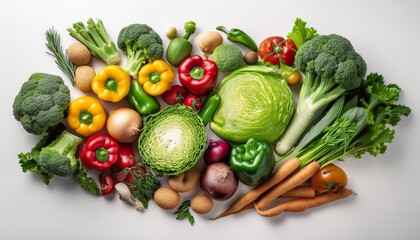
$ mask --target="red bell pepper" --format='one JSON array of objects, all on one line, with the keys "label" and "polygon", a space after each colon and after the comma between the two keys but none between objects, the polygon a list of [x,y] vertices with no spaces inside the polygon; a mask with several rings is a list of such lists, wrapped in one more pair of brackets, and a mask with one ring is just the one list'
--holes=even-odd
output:
[{"label": "red bell pepper", "polygon": [[109,173],[105,174],[106,173],[102,173],[99,177],[99,180],[101,188],[101,195],[105,196],[106,195],[110,194],[114,189],[115,188],[115,184],[113,174]]},{"label": "red bell pepper", "polygon": [[80,152],[79,155],[82,163],[87,167],[93,168],[101,171],[105,171],[110,169],[112,165],[116,163],[118,159],[119,147],[118,143],[114,139],[109,136],[104,134],[99,133],[93,135],[88,138],[85,144],[85,149]]},{"label": "red bell pepper", "polygon": [[131,144],[124,143],[120,143],[119,146],[118,160],[117,161],[114,165],[122,169],[127,168],[134,166],[137,162],[135,156],[135,154],[133,153]]},{"label": "red bell pepper", "polygon": [[203,60],[201,56],[197,55],[193,55],[185,59],[181,64],[178,70],[180,83],[192,93],[199,96],[205,95],[211,91],[215,87],[217,78],[218,70],[217,65],[213,61],[209,60]]},{"label": "red bell pepper", "polygon": [[297,48],[294,42],[290,39],[286,39],[286,40],[282,37],[278,36],[275,36],[264,39],[261,43],[259,47],[259,54],[261,58],[266,62],[270,62],[275,65],[280,65],[280,58],[286,65],[290,66],[293,65],[295,58]]}]

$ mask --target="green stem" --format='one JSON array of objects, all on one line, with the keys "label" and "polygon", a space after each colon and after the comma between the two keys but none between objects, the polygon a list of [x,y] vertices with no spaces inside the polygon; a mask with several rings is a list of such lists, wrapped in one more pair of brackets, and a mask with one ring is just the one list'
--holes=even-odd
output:
[{"label": "green stem", "polygon": [[148,78],[148,80],[154,84],[158,83],[161,80],[160,75],[158,72],[154,71],[154,72],[149,73]]},{"label": "green stem", "polygon": [[84,110],[79,113],[79,121],[83,124],[89,125],[90,124],[93,122],[93,116],[89,111],[85,110]]},{"label": "green stem", "polygon": [[104,162],[108,160],[109,153],[108,152],[104,147],[100,147],[102,148],[98,148],[95,152],[96,157],[98,161]]},{"label": "green stem", "polygon": [[105,89],[109,90],[113,92],[117,92],[118,90],[118,83],[115,79],[111,78],[108,78],[105,82]]},{"label": "green stem", "polygon": [[190,75],[193,79],[200,80],[202,79],[204,75],[204,71],[202,67],[195,67],[190,71]]}]

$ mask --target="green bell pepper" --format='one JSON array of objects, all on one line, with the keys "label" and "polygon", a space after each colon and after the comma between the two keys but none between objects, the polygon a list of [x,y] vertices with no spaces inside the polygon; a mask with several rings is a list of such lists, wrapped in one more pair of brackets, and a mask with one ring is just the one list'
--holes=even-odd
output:
[{"label": "green bell pepper", "polygon": [[140,115],[144,116],[158,112],[160,109],[160,104],[158,100],[154,97],[147,94],[143,89],[143,88],[138,81],[134,80],[131,83],[129,92],[126,97],[131,107],[137,111]]},{"label": "green bell pepper", "polygon": [[251,138],[247,142],[246,144],[236,146],[232,149],[230,159],[230,165],[238,177],[241,182],[247,185],[252,186],[258,185],[270,177],[273,169],[275,165],[275,159],[273,151],[271,147],[268,142],[264,141],[258,141]]}]

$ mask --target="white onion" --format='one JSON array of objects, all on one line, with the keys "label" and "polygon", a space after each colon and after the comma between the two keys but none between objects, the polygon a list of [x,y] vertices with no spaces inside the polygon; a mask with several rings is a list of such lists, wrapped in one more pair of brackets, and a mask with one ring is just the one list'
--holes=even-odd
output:
[{"label": "white onion", "polygon": [[139,136],[140,130],[142,126],[142,119],[140,115],[135,111],[129,108],[120,108],[115,110],[110,114],[108,118],[106,127],[109,134],[112,137],[118,142],[125,143],[129,143],[133,142],[137,140]]}]

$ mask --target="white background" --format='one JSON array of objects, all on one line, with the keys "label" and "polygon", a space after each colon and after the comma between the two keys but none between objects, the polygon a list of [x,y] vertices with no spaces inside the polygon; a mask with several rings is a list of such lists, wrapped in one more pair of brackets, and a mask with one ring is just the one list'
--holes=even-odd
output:
[{"label": "white background", "polygon": [[[418,180],[420,165],[418,154],[418,143],[419,125],[415,124],[420,109],[418,100],[420,85],[418,76],[420,47],[419,15],[420,1],[215,1],[80,1],[0,1],[0,20],[1,126],[0,207],[0,239],[217,239],[221,238],[242,239],[419,239],[420,195]],[[120,29],[132,23],[146,23],[155,29],[163,38],[165,47],[169,44],[163,33],[167,25],[175,25],[182,34],[184,21],[195,20],[199,31],[212,30],[218,25],[224,25],[228,28],[237,27],[249,33],[258,43],[268,36],[277,35],[285,36],[291,29],[295,18],[301,17],[322,34],[336,33],[348,37],[367,63],[369,72],[380,72],[385,76],[386,82],[396,82],[403,90],[399,102],[410,106],[413,111],[409,118],[404,118],[396,130],[396,135],[386,154],[376,157],[365,156],[361,159],[349,159],[338,164],[348,173],[350,187],[359,195],[302,213],[286,213],[274,218],[262,218],[252,211],[213,222],[207,220],[227,207],[229,202],[217,202],[214,210],[206,216],[194,215],[197,223],[192,227],[185,221],[177,221],[171,211],[162,210],[151,201],[148,211],[140,213],[120,201],[116,194],[108,197],[94,197],[81,190],[71,178],[54,178],[50,186],[46,186],[36,174],[22,173],[16,154],[29,151],[39,138],[24,131],[19,122],[15,121],[12,114],[12,103],[22,84],[33,72],[43,72],[60,75],[68,83],[68,79],[57,69],[52,58],[45,53],[45,31],[52,26],[61,34],[64,48],[74,41],[65,30],[77,21],[87,22],[88,17],[101,18],[111,38],[116,41]],[[98,72],[105,64],[95,59],[92,63]],[[200,191],[197,187],[193,193],[181,195],[184,200]],[[81,94],[76,88],[72,88],[72,99]],[[108,111],[117,106],[107,104]],[[195,52],[200,53],[195,45]]]}]

